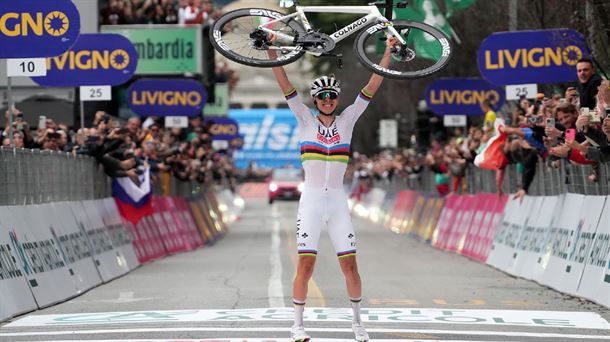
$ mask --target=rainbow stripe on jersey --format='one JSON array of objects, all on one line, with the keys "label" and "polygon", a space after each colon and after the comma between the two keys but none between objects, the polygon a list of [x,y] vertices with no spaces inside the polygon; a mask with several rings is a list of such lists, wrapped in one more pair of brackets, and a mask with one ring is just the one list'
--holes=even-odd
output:
[{"label": "rainbow stripe on jersey", "polygon": [[321,144],[309,141],[301,142],[300,152],[301,150],[301,161],[304,162],[310,160],[315,160],[329,162],[338,162],[347,164],[349,161],[349,156],[350,144],[341,144],[328,147]]}]

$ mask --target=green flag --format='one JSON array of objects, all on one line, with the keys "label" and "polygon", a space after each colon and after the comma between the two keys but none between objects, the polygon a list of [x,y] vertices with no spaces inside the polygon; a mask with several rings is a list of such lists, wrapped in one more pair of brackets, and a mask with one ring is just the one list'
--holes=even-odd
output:
[{"label": "green flag", "polygon": [[475,0],[445,0],[445,5],[447,9],[446,17],[448,18],[452,16],[454,14],[459,11],[467,8],[472,5],[477,1]]},{"label": "green flag", "polygon": [[[404,19],[422,22],[435,27],[439,29],[449,37],[452,36],[453,31],[445,17],[437,6],[436,0],[414,0],[411,8],[396,10],[396,19]],[[440,59],[442,55],[442,47],[435,38],[430,35],[419,30],[414,30],[409,35],[409,43],[413,43],[416,53],[420,57],[436,60]]]}]

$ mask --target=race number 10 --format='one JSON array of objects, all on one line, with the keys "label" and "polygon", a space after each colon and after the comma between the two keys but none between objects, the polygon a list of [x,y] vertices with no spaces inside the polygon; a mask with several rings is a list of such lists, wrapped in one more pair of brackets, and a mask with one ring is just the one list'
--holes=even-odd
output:
[{"label": "race number 10", "polygon": [[111,86],[80,86],[80,97],[81,101],[108,101],[112,100],[112,95]]},{"label": "race number 10", "polygon": [[7,77],[31,77],[46,76],[47,72],[46,59],[44,58],[34,58],[30,59],[7,59]]}]

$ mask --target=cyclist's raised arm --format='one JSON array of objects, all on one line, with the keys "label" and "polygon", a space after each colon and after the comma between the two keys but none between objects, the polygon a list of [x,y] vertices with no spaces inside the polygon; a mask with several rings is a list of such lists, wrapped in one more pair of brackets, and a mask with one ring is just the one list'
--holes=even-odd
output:
[{"label": "cyclist's raised arm", "polygon": [[[368,83],[363,90],[366,94],[372,98],[373,96],[378,90],[384,78],[383,76],[374,73],[371,77]],[[388,68],[390,63],[391,57],[391,48],[399,41],[395,37],[391,37],[386,40],[386,48],[383,56],[379,64],[382,68]]]},{"label": "cyclist's raised arm", "polygon": [[[283,67],[273,67],[272,70],[280,88],[285,95],[291,91],[295,89],[290,82]],[[274,50],[268,50],[269,57],[274,59],[277,58],[277,52]]]}]

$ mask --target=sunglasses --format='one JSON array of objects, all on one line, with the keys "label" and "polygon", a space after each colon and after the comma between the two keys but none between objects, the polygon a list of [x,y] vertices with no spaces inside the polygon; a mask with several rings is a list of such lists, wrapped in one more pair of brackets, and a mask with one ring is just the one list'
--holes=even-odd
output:
[{"label": "sunglasses", "polygon": [[333,100],[337,99],[339,95],[335,92],[331,91],[325,91],[321,92],[316,95],[317,99],[322,100],[329,98],[332,100]]}]

